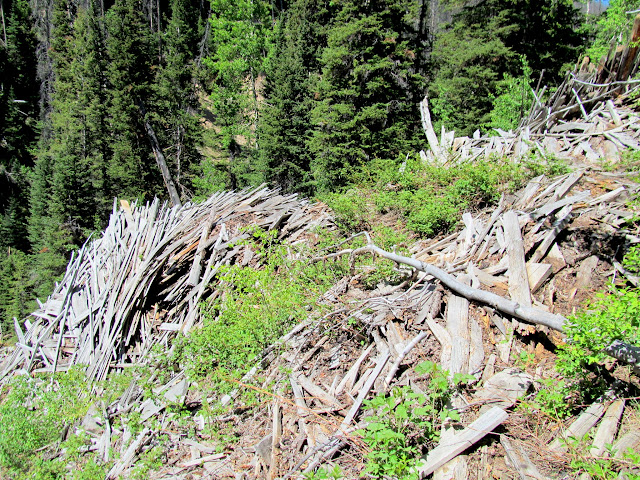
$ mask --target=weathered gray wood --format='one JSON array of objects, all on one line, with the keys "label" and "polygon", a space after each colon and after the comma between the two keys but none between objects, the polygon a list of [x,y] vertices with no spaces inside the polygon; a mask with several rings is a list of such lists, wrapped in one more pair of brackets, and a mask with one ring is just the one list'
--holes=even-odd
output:
[{"label": "weathered gray wood", "polygon": [[560,209],[568,205],[572,205],[577,203],[586,201],[590,196],[590,191],[585,191],[570,197],[567,197],[563,199],[556,201],[537,209],[532,213],[532,217],[537,218],[549,215],[555,211]]},{"label": "weathered gray wood", "polygon": [[431,331],[441,345],[441,353],[440,364],[443,369],[449,371],[451,366],[451,359],[452,341],[451,336],[447,330],[447,329],[440,325],[431,318],[427,318],[426,322]]},{"label": "weathered gray wood", "polygon": [[520,398],[524,396],[533,383],[533,378],[528,374],[520,371],[514,368],[508,368],[491,377],[484,385],[474,396],[474,401],[485,402],[489,405],[497,405],[504,409],[510,408]]},{"label": "weathered gray wood", "polygon": [[[449,461],[437,469],[433,474],[433,480],[468,480],[469,477],[467,456],[463,455],[458,455],[458,456]],[[453,426],[444,424],[441,430],[440,439],[440,443],[445,443],[449,442],[455,438],[456,431]]]},{"label": "weathered gray wood", "polygon": [[601,403],[595,403],[590,406],[563,432],[549,445],[549,450],[558,453],[563,453],[567,451],[567,447],[566,443],[571,437],[580,439],[586,435],[589,431],[600,419],[604,413],[606,407]]},{"label": "weathered gray wood", "polygon": [[318,386],[302,374],[298,374],[296,378],[297,381],[303,389],[307,391],[311,395],[319,400],[326,405],[337,410],[343,409],[344,407],[337,398],[331,395],[322,388]]},{"label": "weathered gray wood", "polygon": [[357,414],[364,400],[368,394],[390,357],[390,353],[386,351],[380,354],[376,361],[376,365],[366,381],[354,403],[349,410],[343,421],[341,423],[339,430],[343,432],[346,428],[353,420]]},{"label": "weathered gray wood", "polygon": [[537,467],[533,464],[524,450],[513,445],[506,435],[500,435],[500,441],[506,453],[509,462],[518,473],[522,480],[545,480],[545,477],[538,471]]},{"label": "weathered gray wood", "polygon": [[505,291],[508,290],[508,279],[503,276],[497,276],[491,275],[487,273],[483,270],[478,268],[474,265],[470,263],[469,266],[469,270],[471,274],[477,277],[480,282],[484,285],[491,287],[498,287],[504,289]]},{"label": "weathered gray wood", "polygon": [[532,263],[537,263],[545,256],[559,234],[565,227],[567,223],[571,218],[572,212],[572,205],[567,205],[558,213],[552,229],[547,232],[542,242],[531,257],[529,261]]},{"label": "weathered gray wood", "polygon": [[484,352],[482,329],[476,319],[471,317],[469,320],[470,343],[469,362],[468,373],[479,375],[482,370],[482,366],[485,357]]},{"label": "weathered gray wood", "polygon": [[521,193],[517,201],[514,205],[515,208],[525,208],[529,205],[530,201],[535,195],[540,187],[542,181],[545,175],[541,175],[536,177],[529,181],[527,185]]},{"label": "weathered gray wood", "polygon": [[592,281],[594,271],[598,264],[599,260],[596,255],[592,255],[581,262],[576,275],[576,287],[581,288],[586,288],[590,286]]},{"label": "weathered gray wood", "polygon": [[375,343],[372,343],[365,349],[345,375],[341,381],[336,388],[335,395],[339,395],[345,390],[351,390],[354,385],[361,365],[371,352],[375,345]]},{"label": "weathered gray wood", "polygon": [[624,411],[625,405],[625,399],[620,399],[613,402],[608,408],[595,434],[590,452],[594,456],[599,457],[607,454],[606,450],[606,446],[613,443],[618,429],[620,420]]},{"label": "weathered gray wood", "polygon": [[559,331],[566,321],[564,317],[531,307],[527,307],[499,296],[490,292],[482,291],[465,285],[443,270],[415,259],[388,252],[371,243],[369,238],[369,244],[354,253],[373,252],[398,263],[405,264],[434,277],[440,281],[454,292],[469,299],[490,305],[504,313],[532,323],[544,325]]},{"label": "weathered gray wood", "polygon": [[383,388],[386,390],[391,383],[400,365],[408,353],[421,341],[428,336],[428,331],[423,331],[409,342],[405,348],[401,351],[398,357],[392,366],[384,381]]},{"label": "weathered gray wood", "polygon": [[417,470],[419,478],[423,478],[434,472],[438,468],[462,452],[476,443],[507,419],[508,415],[505,411],[498,407],[494,407],[481,416],[448,442],[437,447],[429,452],[425,460],[419,463]]},{"label": "weathered gray wood", "polygon": [[423,129],[427,138],[429,145],[435,156],[439,159],[442,157],[442,152],[434,129],[431,120],[430,112],[428,106],[428,99],[429,98],[425,97],[420,104],[420,110]]},{"label": "weathered gray wood", "polygon": [[154,434],[149,435],[150,429],[145,427],[138,435],[135,440],[131,443],[118,462],[116,462],[107,474],[106,480],[119,478],[119,475],[125,471],[133,461],[137,454],[146,442],[150,441],[152,435]]},{"label": "weathered gray wood", "polygon": [[636,375],[640,375],[640,348],[626,343],[616,339],[611,345],[607,346],[604,350],[607,354],[625,363],[630,365]]},{"label": "weathered gray wood", "polygon": [[[469,301],[465,298],[454,295],[450,295],[448,300],[447,317],[447,329],[451,338],[451,358],[449,372],[451,376],[457,373],[468,373],[469,361],[469,342],[470,338],[469,329]],[[464,282],[467,279],[464,277],[460,279]]]},{"label": "weathered gray wood", "polygon": [[596,205],[607,202],[615,200],[622,192],[626,191],[626,187],[622,186],[611,191],[599,196],[596,198],[588,202],[590,206],[591,205]]},{"label": "weathered gray wood", "polygon": [[509,264],[508,272],[509,284],[509,292],[511,299],[521,305],[528,307],[532,306],[531,295],[525,261],[523,241],[522,240],[518,218],[515,212],[509,211],[504,214],[503,219],[503,225],[507,247],[507,253]]},{"label": "weathered gray wood", "polygon": [[578,171],[571,173],[567,178],[558,188],[555,192],[552,198],[552,201],[556,201],[562,199],[569,191],[575,184],[577,184],[584,174],[584,170],[578,170]]},{"label": "weathered gray wood", "polygon": [[272,404],[272,434],[271,455],[268,476],[268,480],[273,480],[276,478],[278,469],[278,456],[280,453],[280,443],[282,435],[282,420],[281,411],[278,398],[276,395]]},{"label": "weathered gray wood", "polygon": [[526,265],[528,279],[530,287],[531,293],[535,293],[542,285],[549,278],[553,272],[553,266],[549,264],[543,263],[536,263],[528,262]]},{"label": "weathered gray wood", "polygon": [[630,449],[634,450],[640,446],[640,432],[636,431],[632,431],[624,435],[613,444],[614,458],[623,458],[625,453]]},{"label": "weathered gray wood", "polygon": [[[49,299],[33,317],[45,321],[44,333],[35,342],[55,341],[53,349],[36,346],[28,351],[18,348],[10,363],[3,364],[0,378],[11,372],[6,367],[20,365],[28,371],[39,361],[54,369],[62,362],[87,363],[86,374],[90,380],[103,380],[113,365],[121,365],[148,353],[159,337],[153,334],[146,320],[152,291],[160,302],[171,303],[171,308],[163,314],[161,332],[165,339],[168,331],[176,331],[179,324],[186,331],[199,320],[198,302],[206,293],[215,271],[211,268],[218,260],[229,263],[234,256],[243,256],[245,246],[220,245],[221,253],[211,249],[213,243],[221,238],[228,241],[222,230],[211,241],[207,239],[208,224],[224,223],[226,217],[237,219],[243,216],[252,224],[262,224],[276,212],[280,212],[278,228],[286,228],[288,217],[306,218],[307,222],[296,229],[295,233],[310,223],[326,225],[330,219],[322,207],[315,207],[313,214],[308,203],[291,196],[276,195],[273,191],[262,187],[250,191],[218,193],[201,204],[188,204],[171,208],[157,200],[145,206],[124,204],[120,210],[116,202],[107,228],[102,237],[87,243],[70,262],[65,276]],[[210,256],[201,279],[196,274],[206,254]],[[193,266],[191,281],[179,272]],[[30,343],[17,342],[29,347]]]}]

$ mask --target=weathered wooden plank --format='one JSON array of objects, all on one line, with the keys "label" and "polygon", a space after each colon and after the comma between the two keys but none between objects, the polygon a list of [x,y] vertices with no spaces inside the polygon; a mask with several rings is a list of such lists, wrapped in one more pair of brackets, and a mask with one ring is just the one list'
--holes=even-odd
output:
[{"label": "weathered wooden plank", "polygon": [[572,205],[567,205],[557,214],[556,219],[553,225],[553,228],[546,233],[543,240],[529,260],[532,263],[537,263],[544,257],[549,249],[554,244],[555,240],[571,218],[572,214]]},{"label": "weathered wooden plank", "polygon": [[344,407],[337,398],[331,395],[322,388],[318,386],[302,374],[298,374],[296,378],[297,381],[303,389],[307,391],[311,395],[319,400],[326,405],[337,410],[343,409]]},{"label": "weathered wooden plank", "polygon": [[620,420],[624,411],[625,405],[625,399],[620,399],[613,402],[608,408],[595,434],[591,449],[590,450],[591,455],[598,457],[603,456],[607,456],[606,446],[613,443],[616,434],[618,430]]},{"label": "weathered wooden plank", "polygon": [[531,295],[525,261],[523,241],[522,240],[518,218],[515,212],[509,211],[504,214],[503,219],[503,223],[509,266],[508,270],[509,286],[509,293],[512,299],[522,305],[529,307],[532,306]]},{"label": "weathered wooden plank", "polygon": [[586,435],[593,426],[597,423],[604,413],[606,407],[601,403],[595,403],[590,406],[563,432],[549,445],[549,450],[558,453],[562,453],[567,451],[567,447],[566,443],[571,437],[580,439]]},{"label": "weathered wooden plank", "polygon": [[500,435],[500,441],[506,453],[509,462],[518,473],[522,480],[545,480],[546,477],[543,476],[532,462],[524,450],[513,445],[506,435]]},{"label": "weathered wooden plank", "polygon": [[375,345],[375,343],[371,343],[362,353],[350,368],[336,388],[335,393],[336,396],[341,394],[344,390],[348,391],[352,389],[354,385],[361,365],[371,352]]},{"label": "weathered wooden plank", "polygon": [[508,368],[491,377],[484,385],[474,396],[474,401],[481,401],[486,402],[491,405],[496,405],[506,409],[510,408],[520,398],[527,393],[533,382],[533,378],[528,374],[520,371],[514,368]]},{"label": "weathered wooden plank", "polygon": [[534,263],[528,262],[526,265],[528,279],[530,287],[531,293],[535,293],[540,287],[550,277],[553,272],[553,266],[549,264],[545,263]]},{"label": "weathered wooden plank", "polygon": [[494,407],[481,416],[462,431],[454,436],[449,442],[442,444],[430,451],[425,460],[418,465],[417,471],[419,478],[423,478],[434,472],[438,468],[467,449],[471,447],[498,426],[508,419],[508,415],[505,411],[498,407]]},{"label": "weathered wooden plank", "polygon": [[624,454],[630,449],[634,450],[640,446],[640,432],[636,431],[632,431],[624,435],[613,444],[614,458],[623,458]]},{"label": "weathered wooden plank", "polygon": [[[449,296],[447,311],[447,329],[451,338],[451,358],[449,370],[451,376],[457,373],[468,373],[470,348],[469,345],[470,338],[469,327],[469,302],[466,298],[453,295]],[[460,281],[468,280],[467,276],[461,276]]]}]

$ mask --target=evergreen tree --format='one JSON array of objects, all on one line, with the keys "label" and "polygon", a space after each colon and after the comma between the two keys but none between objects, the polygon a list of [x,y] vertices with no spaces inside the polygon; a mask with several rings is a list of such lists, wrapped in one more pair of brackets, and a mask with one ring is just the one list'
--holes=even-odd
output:
[{"label": "evergreen tree", "polygon": [[316,100],[312,116],[316,129],[309,145],[314,156],[312,171],[319,190],[324,190],[345,184],[355,168],[376,158],[394,159],[416,147],[420,139],[417,105],[423,93],[423,79],[418,73],[421,45],[415,41],[414,20],[417,16],[418,2],[407,0],[402,1],[380,0],[363,3],[352,0],[343,0],[328,30],[327,45],[321,56],[322,75],[316,87]]},{"label": "evergreen tree", "polygon": [[108,114],[112,154],[107,167],[107,174],[112,185],[117,190],[118,196],[133,198],[140,197],[145,198],[164,195],[164,190],[161,178],[152,156],[140,106],[153,103],[154,70],[157,66],[157,39],[152,34],[143,13],[142,2],[138,0],[117,0],[106,14],[107,38],[106,44],[109,61],[107,69],[108,91]]},{"label": "evergreen tree", "polygon": [[460,21],[447,30],[438,35],[431,58],[432,65],[436,73],[429,85],[430,106],[434,117],[436,130],[445,125],[449,129],[454,129],[461,135],[469,135],[482,124],[490,123],[489,113],[492,109],[491,95],[496,91],[497,83],[505,72],[509,71],[511,62],[515,59],[515,53],[500,39],[504,34],[503,30],[510,27],[501,24],[502,16],[494,16],[488,25],[470,24]]},{"label": "evergreen tree", "polygon": [[266,181],[275,186],[280,186],[286,191],[298,191],[310,193],[312,188],[311,167],[311,154],[308,148],[308,143],[313,127],[311,120],[311,110],[313,106],[313,96],[311,76],[316,74],[319,68],[318,58],[325,40],[322,34],[321,22],[328,11],[316,2],[311,0],[297,0],[276,25],[273,37],[273,44],[266,65],[266,78],[264,90],[264,107],[261,113],[259,132],[260,142],[260,170]]},{"label": "evergreen tree", "polygon": [[532,78],[538,78],[544,69],[546,84],[554,85],[564,77],[566,68],[576,61],[585,40],[584,19],[574,7],[570,0],[547,0],[543,1],[525,0],[516,3],[511,0],[483,0],[467,6],[454,16],[454,22],[441,32],[437,37],[431,58],[434,74],[430,82],[429,91],[437,124],[444,124],[449,128],[455,128],[459,133],[470,134],[476,127],[489,122],[488,114],[492,107],[491,98],[505,73],[517,77],[520,73],[520,58],[524,57],[532,70]]},{"label": "evergreen tree", "polygon": [[28,207],[28,177],[33,164],[33,153],[38,133],[38,88],[36,80],[35,56],[36,42],[34,31],[31,25],[29,3],[25,0],[12,0],[4,3],[4,21],[0,38],[0,125],[0,248],[12,246],[26,250],[28,246],[26,223]]},{"label": "evergreen tree", "polygon": [[198,108],[198,98],[194,83],[195,71],[194,60],[197,54],[197,27],[199,17],[198,2],[186,0],[173,0],[171,4],[171,16],[166,29],[163,42],[165,58],[157,80],[157,114],[153,117],[162,128],[161,142],[168,147],[165,152],[176,182],[185,196],[191,196],[193,177],[197,174],[199,155],[197,148],[201,140],[202,126],[195,114]]},{"label": "evergreen tree", "polygon": [[258,119],[258,78],[262,71],[265,54],[265,40],[270,20],[268,5],[262,0],[216,0],[212,2],[211,35],[214,52],[211,56],[205,59],[205,63],[211,70],[214,78],[211,96],[212,109],[215,119],[217,148],[228,158],[219,164],[227,171],[228,180],[227,187],[234,189],[251,182],[252,168],[250,163],[257,149],[256,134]]}]

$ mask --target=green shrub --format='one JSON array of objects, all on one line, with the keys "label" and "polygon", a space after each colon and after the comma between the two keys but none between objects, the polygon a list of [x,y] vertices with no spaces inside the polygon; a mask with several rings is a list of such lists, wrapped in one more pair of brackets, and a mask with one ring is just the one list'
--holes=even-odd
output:
[{"label": "green shrub", "polygon": [[265,349],[274,342],[296,323],[305,319],[309,314],[309,305],[315,305],[315,299],[337,280],[334,273],[339,266],[332,262],[326,265],[288,259],[286,247],[276,243],[273,234],[255,230],[252,244],[263,262],[261,268],[234,266],[221,267],[217,275],[217,281],[221,282],[219,287],[224,293],[211,304],[203,304],[204,314],[203,325],[188,336],[176,338],[174,352],[169,361],[183,366],[192,378],[197,379],[208,377],[222,389],[230,389],[228,379],[237,379],[252,365]]},{"label": "green shrub", "polygon": [[36,450],[59,440],[62,429],[85,414],[94,399],[88,395],[88,388],[81,370],[73,369],[66,373],[58,373],[53,378],[53,382],[24,376],[18,377],[9,385],[9,392],[0,406],[0,465],[12,470],[28,471],[37,457]]},{"label": "green shrub", "polygon": [[517,78],[505,72],[502,80],[496,84],[497,95],[489,94],[493,104],[493,109],[489,114],[491,121],[485,127],[494,129],[499,128],[503,130],[515,130],[518,126],[522,118],[529,113],[530,108],[534,101],[534,96],[530,85],[532,80],[531,78],[532,70],[524,56],[521,56],[522,70],[522,75]]},{"label": "green shrub", "polygon": [[333,209],[335,215],[334,219],[336,223],[343,231],[350,232],[355,232],[365,230],[369,228],[370,215],[365,192],[359,189],[351,189],[344,193],[336,194],[328,194],[320,198]]},{"label": "green shrub", "polygon": [[394,388],[390,395],[380,394],[364,403],[365,408],[372,411],[368,419],[369,423],[365,429],[359,431],[370,450],[367,456],[367,472],[374,478],[417,479],[416,466],[423,447],[432,445],[438,440],[440,426],[447,417],[459,421],[458,412],[447,410],[445,406],[456,386],[469,380],[469,375],[456,375],[451,381],[446,372],[433,362],[424,362],[415,367],[416,374],[425,376],[428,382],[428,386],[423,394],[416,393],[406,386]]},{"label": "green shrub", "polygon": [[[583,394],[592,397],[601,394],[607,386],[602,376],[597,373],[603,369],[605,361],[609,358],[604,349],[617,339],[635,346],[640,346],[640,288],[619,288],[611,285],[609,293],[599,293],[588,308],[572,317],[563,330],[567,335],[567,342],[559,350],[557,366],[559,371],[574,381],[574,388]],[[640,247],[632,247],[626,255],[623,263],[631,272],[637,272],[640,265]],[[593,370],[596,374],[590,375]]]}]

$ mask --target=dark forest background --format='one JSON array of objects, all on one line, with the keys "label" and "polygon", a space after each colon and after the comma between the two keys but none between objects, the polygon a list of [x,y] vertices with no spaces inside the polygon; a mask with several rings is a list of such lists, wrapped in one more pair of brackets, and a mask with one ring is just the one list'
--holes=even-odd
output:
[{"label": "dark forest background", "polygon": [[[465,136],[478,129],[515,128],[537,83],[556,86],[585,52],[595,57],[606,54],[612,42],[621,41],[633,18],[634,1],[612,1],[604,15],[592,15],[602,9],[563,0],[484,0],[468,2],[448,0],[0,0],[0,327],[8,334],[14,321],[33,310],[35,297],[45,298],[63,271],[72,251],[105,226],[115,198],[144,202],[156,196],[170,199],[170,183],[180,201],[199,200],[220,189],[234,189],[261,183],[310,196],[339,191],[352,183],[362,169],[379,159],[399,163],[425,144],[419,121],[418,102],[428,94],[437,130],[443,125]],[[164,161],[168,170],[162,175],[158,161]]]}]

